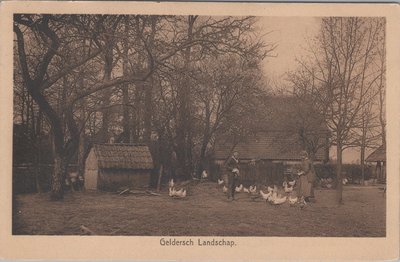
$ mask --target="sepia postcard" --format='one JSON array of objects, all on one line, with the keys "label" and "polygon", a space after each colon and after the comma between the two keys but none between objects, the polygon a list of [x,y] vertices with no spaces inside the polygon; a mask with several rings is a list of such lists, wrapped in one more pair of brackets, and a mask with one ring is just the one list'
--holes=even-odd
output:
[{"label": "sepia postcard", "polygon": [[399,260],[399,135],[400,9],[398,4],[357,4],[122,2],[95,1],[78,2],[11,1],[0,3],[1,62],[0,114],[1,123],[0,258],[5,259],[53,259],[187,261],[344,260]]}]

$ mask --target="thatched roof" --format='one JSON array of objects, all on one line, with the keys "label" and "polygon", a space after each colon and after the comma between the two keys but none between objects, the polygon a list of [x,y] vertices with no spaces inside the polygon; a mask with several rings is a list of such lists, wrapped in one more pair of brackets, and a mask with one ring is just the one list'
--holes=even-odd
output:
[{"label": "thatched roof", "polygon": [[[233,148],[233,144],[227,141],[216,144],[214,152],[214,156],[216,160],[225,160],[231,155],[233,151],[238,151],[240,159],[247,160],[255,159],[289,161],[297,161],[301,160],[300,152],[302,151],[302,147],[298,135],[290,132],[270,132],[260,132],[255,135],[247,137],[246,140],[240,142]],[[324,146],[322,146],[317,152],[315,160],[320,161],[325,160],[325,151]]]},{"label": "thatched roof", "polygon": [[367,162],[371,162],[386,161],[386,149],[385,145],[382,145],[374,151],[367,157],[365,161]]},{"label": "thatched roof", "polygon": [[152,157],[149,149],[147,145],[129,144],[94,144],[94,151],[98,161],[99,168],[107,168],[130,169],[152,169],[154,166]]},{"label": "thatched roof", "polygon": [[214,151],[215,159],[220,160],[228,158],[234,150],[238,151],[241,159],[260,159],[267,160],[294,161],[301,160],[300,153],[304,147],[301,145],[300,131],[303,130],[311,141],[319,137],[320,148],[317,152],[315,160],[320,161],[324,160],[326,152],[325,150],[326,142],[325,138],[329,137],[329,130],[325,123],[324,119],[317,113],[312,104],[292,96],[272,96],[265,99],[265,107],[264,115],[255,120],[256,125],[252,130],[251,134],[247,134],[240,138],[234,149],[233,148],[235,137],[227,133],[223,133],[217,134]]}]

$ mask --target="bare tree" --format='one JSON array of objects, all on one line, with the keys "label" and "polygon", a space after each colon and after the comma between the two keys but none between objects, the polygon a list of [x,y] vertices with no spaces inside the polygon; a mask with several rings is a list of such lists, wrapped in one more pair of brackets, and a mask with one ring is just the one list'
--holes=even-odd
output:
[{"label": "bare tree", "polygon": [[322,19],[320,32],[318,36],[310,41],[310,57],[299,61],[299,68],[295,75],[296,80],[292,81],[297,92],[310,97],[326,120],[327,125],[331,132],[331,143],[336,146],[337,160],[337,202],[342,204],[342,153],[347,148],[357,146],[355,142],[358,138],[354,129],[360,126],[363,114],[363,110],[369,101],[368,96],[381,75],[376,73],[373,67],[376,56],[376,50],[378,43],[383,40],[378,36],[382,30],[382,18],[350,18],[332,17]]}]

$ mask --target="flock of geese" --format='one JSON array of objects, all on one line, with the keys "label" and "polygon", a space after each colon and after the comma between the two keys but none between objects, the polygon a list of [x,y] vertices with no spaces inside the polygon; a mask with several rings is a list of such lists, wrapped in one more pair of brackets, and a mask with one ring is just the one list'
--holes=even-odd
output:
[{"label": "flock of geese", "polygon": [[[235,188],[235,192],[239,193],[242,192],[247,193],[254,196],[259,194],[265,201],[273,205],[279,205],[283,204],[287,202],[292,206],[298,204],[296,203],[305,204],[302,202],[300,203],[298,196],[294,197],[290,194],[293,192],[294,186],[297,182],[295,180],[287,182],[285,180],[282,185],[283,189],[285,193],[284,195],[280,194],[277,186],[275,184],[273,187],[267,186],[267,194],[262,190],[257,191],[256,185],[252,186],[252,185],[247,188],[241,184]],[[222,189],[223,192],[226,193],[228,192],[228,188],[224,185],[224,180],[218,178],[217,182],[219,186],[223,186]],[[286,195],[289,194],[289,196]]]},{"label": "flock of geese", "polygon": [[[293,206],[300,203],[300,207],[304,207],[306,203],[305,203],[303,199],[300,199],[296,196],[292,196],[293,189],[296,183],[296,179],[292,181],[284,181],[282,186],[284,193],[282,195],[278,189],[278,186],[274,185],[273,187],[267,186],[267,190],[266,194],[263,190],[257,190],[257,185],[250,185],[248,188],[243,186],[243,183],[235,187],[235,192],[238,193],[243,192],[255,197],[260,197],[272,205],[281,205],[288,202],[290,206]],[[173,179],[168,181],[169,189],[169,196],[173,198],[184,198],[187,196],[187,192],[185,188],[175,189],[176,185]],[[218,186],[222,186],[222,191],[227,194],[228,190],[223,179],[217,179]],[[203,171],[201,175],[201,179],[205,179],[209,176],[206,171]]]}]

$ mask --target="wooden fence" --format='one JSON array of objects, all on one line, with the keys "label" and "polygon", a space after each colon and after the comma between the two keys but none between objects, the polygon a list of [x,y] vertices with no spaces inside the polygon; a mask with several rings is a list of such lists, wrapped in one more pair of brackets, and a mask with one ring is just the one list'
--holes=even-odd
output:
[{"label": "wooden fence", "polygon": [[[260,160],[260,161],[253,162],[241,163],[239,167],[240,171],[239,178],[239,182],[246,186],[257,184],[255,185],[280,185],[284,182],[285,176],[291,176],[291,174],[285,172],[286,168],[283,163],[275,163],[271,161],[264,161]],[[211,179],[216,180],[223,177],[226,173],[223,165],[213,164],[210,167]]]}]

